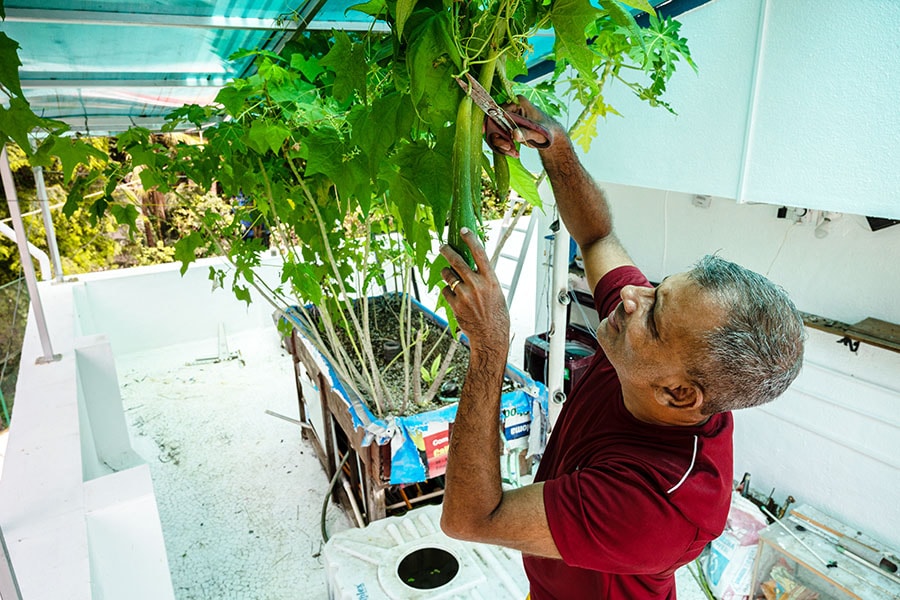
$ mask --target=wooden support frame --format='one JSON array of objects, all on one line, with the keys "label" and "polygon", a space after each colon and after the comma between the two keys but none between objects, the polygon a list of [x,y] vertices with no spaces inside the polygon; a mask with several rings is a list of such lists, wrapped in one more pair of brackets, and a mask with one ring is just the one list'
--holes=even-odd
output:
[{"label": "wooden support frame", "polygon": [[[362,513],[365,524],[383,518],[387,515],[386,504],[386,492],[390,485],[384,474],[384,447],[373,443],[364,447],[362,443],[366,433],[361,429],[355,428],[342,396],[332,389],[328,378],[313,359],[297,331],[293,329],[290,336],[286,341],[286,345],[293,358],[300,419],[303,424],[302,437],[310,442],[330,481],[341,463],[345,452],[352,453],[345,465],[347,479],[354,496],[352,503],[342,486],[336,484],[332,492],[333,499],[340,502],[349,513],[354,501]],[[318,399],[305,398],[301,381],[304,369],[309,378],[315,382],[319,391]],[[320,403],[324,425],[317,428],[310,417],[309,403],[315,401]],[[389,451],[386,455],[389,462]]]}]

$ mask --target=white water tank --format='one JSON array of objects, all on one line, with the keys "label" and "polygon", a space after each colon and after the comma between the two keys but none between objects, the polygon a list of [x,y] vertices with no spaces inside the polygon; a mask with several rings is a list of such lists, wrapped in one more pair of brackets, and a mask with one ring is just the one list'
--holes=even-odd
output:
[{"label": "white water tank", "polygon": [[402,516],[378,520],[361,529],[346,530],[334,535],[328,542],[323,551],[330,600],[409,600],[418,599],[525,600],[529,588],[519,552],[489,545],[463,542],[446,537],[440,529],[441,506],[432,505],[414,509]]}]

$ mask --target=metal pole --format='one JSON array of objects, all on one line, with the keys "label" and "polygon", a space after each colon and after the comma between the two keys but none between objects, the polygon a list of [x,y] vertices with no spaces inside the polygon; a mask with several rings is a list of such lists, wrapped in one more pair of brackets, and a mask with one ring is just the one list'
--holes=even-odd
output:
[{"label": "metal pole", "polygon": [[37,286],[37,281],[33,263],[28,250],[26,235],[5,144],[0,152],[0,177],[6,192],[7,200],[17,238],[17,244],[24,274],[27,283],[34,314],[44,354],[35,361],[39,364],[48,363],[59,359],[61,355],[54,355],[42,306]]},{"label": "metal pole", "polygon": [[52,261],[55,281],[59,283],[63,281],[63,275],[60,256],[55,231],[49,206],[49,202],[44,179],[42,167],[34,167],[33,172],[36,185],[37,197],[41,207],[50,256]]},{"label": "metal pole", "polygon": [[568,324],[568,306],[571,300],[568,288],[568,273],[570,236],[560,218],[559,228],[555,235],[553,247],[551,301],[551,325],[549,337],[547,387],[550,395],[549,418],[552,428],[555,424],[566,398],[565,390],[565,352],[566,332]]},{"label": "metal pole", "polygon": [[0,543],[5,560],[0,561],[0,597],[3,600],[22,600],[22,596],[14,571],[2,528],[0,528]]}]

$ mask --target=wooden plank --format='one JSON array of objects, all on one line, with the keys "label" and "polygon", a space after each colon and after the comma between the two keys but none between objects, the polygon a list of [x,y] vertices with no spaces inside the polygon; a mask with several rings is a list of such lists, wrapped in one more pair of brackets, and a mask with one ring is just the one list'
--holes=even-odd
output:
[{"label": "wooden plank", "polygon": [[900,347],[900,325],[891,323],[870,317],[853,325],[852,330],[862,335],[867,335],[874,339],[878,339]]},{"label": "wooden plank", "polygon": [[864,342],[874,346],[893,351],[900,352],[900,326],[873,318],[868,318],[854,325],[808,313],[801,313],[806,326],[837,335],[859,342]]},{"label": "wooden plank", "polygon": [[367,497],[366,502],[368,509],[367,522],[382,519],[386,517],[386,488],[381,482],[381,469],[380,448],[375,444],[371,444],[368,448],[367,454],[369,455],[369,465],[366,490]]}]

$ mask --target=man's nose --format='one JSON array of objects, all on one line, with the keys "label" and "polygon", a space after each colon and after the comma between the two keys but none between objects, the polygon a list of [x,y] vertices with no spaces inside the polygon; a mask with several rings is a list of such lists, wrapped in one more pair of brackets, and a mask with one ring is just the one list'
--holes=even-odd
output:
[{"label": "man's nose", "polygon": [[636,310],[645,296],[644,290],[649,289],[638,286],[626,285],[621,289],[620,294],[625,312],[631,314]]}]

